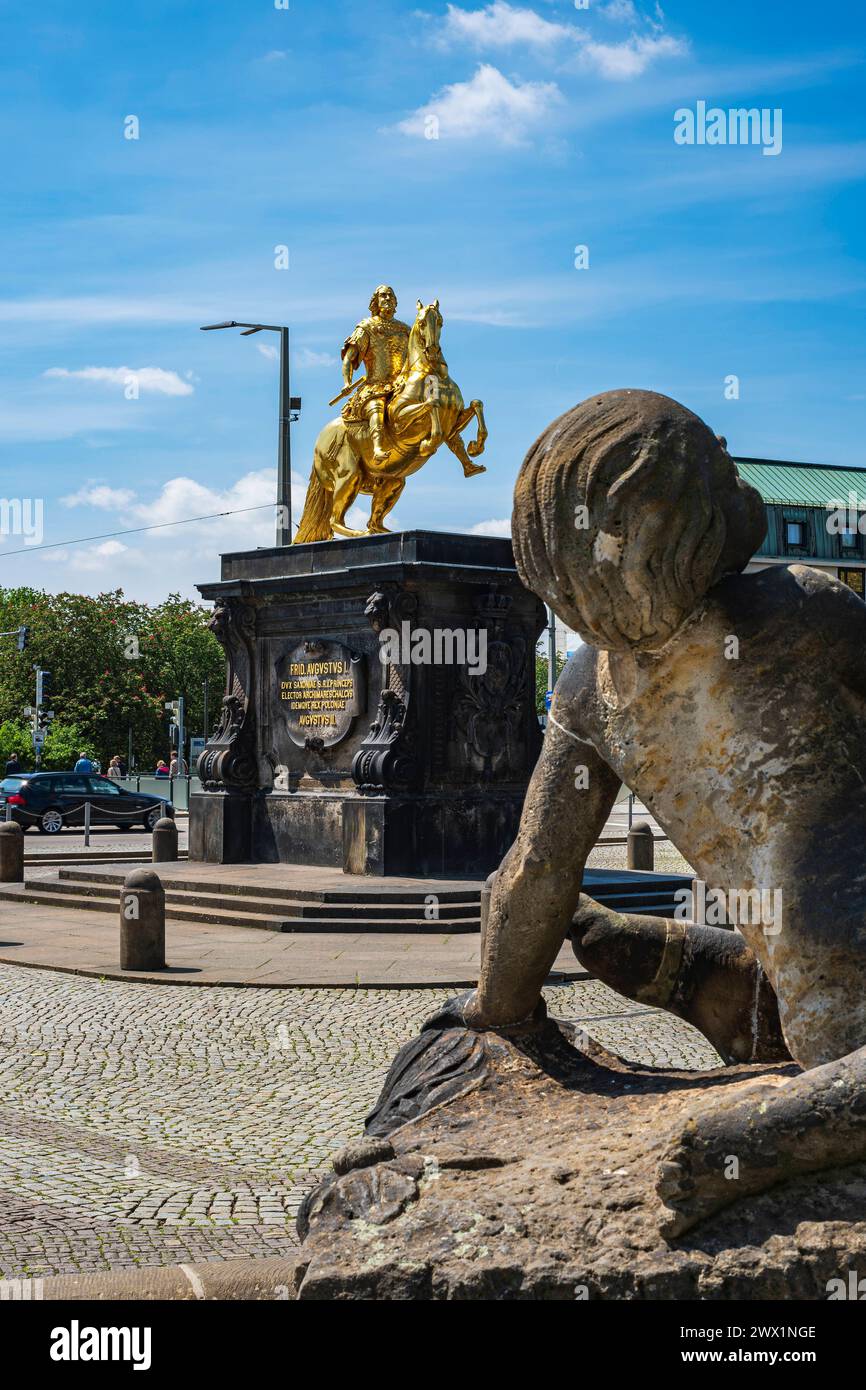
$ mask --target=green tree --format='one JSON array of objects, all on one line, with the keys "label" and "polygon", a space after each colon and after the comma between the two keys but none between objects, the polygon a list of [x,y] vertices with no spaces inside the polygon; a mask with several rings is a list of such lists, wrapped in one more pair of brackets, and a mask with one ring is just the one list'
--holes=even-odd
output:
[{"label": "green tree", "polygon": [[18,753],[22,768],[29,770],[33,765],[33,751],[29,728],[20,722],[10,719],[6,719],[0,725],[0,772],[14,752]]},{"label": "green tree", "polygon": [[[546,651],[542,654],[541,650],[536,652],[536,712],[541,715],[546,713],[546,695],[548,687],[548,660]],[[556,679],[560,675],[566,663],[567,658],[564,653],[556,652]]]},{"label": "green tree", "polygon": [[94,596],[65,593],[54,595],[24,587],[0,591],[0,631],[26,625],[32,633],[25,653],[18,653],[11,638],[0,649],[0,719],[21,725],[23,707],[35,703],[34,664],[52,671],[51,706],[56,714],[58,758],[61,726],[77,729],[82,748],[89,747],[105,766],[115,753],[126,754],[130,729],[137,765],[150,769],[169,744],[165,702],[182,694],[187,704],[187,731],[193,734],[210,734],[203,728],[203,681],[209,680],[211,714],[218,712],[225,672],[222,650],[208,627],[209,610],[173,594],[155,608],[129,600],[118,590]]},{"label": "green tree", "polygon": [[[45,771],[72,769],[82,752],[92,759],[100,757],[95,741],[77,724],[59,723],[55,719],[47,735],[43,747],[40,766]],[[107,765],[103,762],[103,769]]]}]

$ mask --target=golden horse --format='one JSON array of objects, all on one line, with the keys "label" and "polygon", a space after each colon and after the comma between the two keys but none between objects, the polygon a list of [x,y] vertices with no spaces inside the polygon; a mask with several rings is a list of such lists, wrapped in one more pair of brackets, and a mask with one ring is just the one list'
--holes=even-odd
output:
[{"label": "golden horse", "polygon": [[[303,514],[293,544],[387,532],[384,520],[404,490],[406,477],[418,471],[443,443],[457,456],[467,477],[487,470],[471,461],[483,452],[487,435],[482,402],[474,399],[466,408],[460,391],[449,375],[439,344],[443,321],[438,302],[425,306],[418,300],[416,319],[411,331],[405,367],[387,404],[384,439],[389,453],[384,463],[374,461],[372,440],[367,422],[346,422],[341,415],[327,424],[318,437]],[[346,527],[345,514],[360,493],[372,495],[370,519],[366,533]],[[466,446],[460,435],[474,417],[477,421],[477,438]]]}]

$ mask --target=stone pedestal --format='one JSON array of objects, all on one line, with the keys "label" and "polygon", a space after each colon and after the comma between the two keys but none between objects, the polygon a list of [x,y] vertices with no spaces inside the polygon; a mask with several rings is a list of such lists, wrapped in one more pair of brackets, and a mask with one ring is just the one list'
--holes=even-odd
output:
[{"label": "stone pedestal", "polygon": [[509,540],[430,532],[409,532],[225,555],[221,582],[200,586],[201,595],[217,604],[211,626],[226,650],[228,675],[220,728],[198,761],[203,791],[190,799],[190,858],[212,862],[286,862],[342,867],[351,874],[484,875],[495,869],[516,834],[523,798],[542,741],[535,711],[535,645],[546,620],[543,605],[523,587],[516,572]]},{"label": "stone pedestal", "polygon": [[671,1143],[701,1111],[760,1083],[777,1087],[798,1070],[793,1064],[734,1066],[697,1073],[625,1063],[567,1025],[550,1023],[536,1031],[476,1033],[458,1028],[427,1031],[406,1045],[394,1060],[381,1097],[361,1135],[333,1156],[333,1172],[302,1204],[298,1224],[303,1243],[292,1282],[295,1297],[309,1301],[403,1301],[802,1300],[855,1297],[866,1249],[863,1195],[866,1164],[794,1178],[762,1193],[736,1198],[737,1182],[731,1181],[732,1203],[677,1239],[663,1234],[670,1212],[655,1191],[660,1164]]}]

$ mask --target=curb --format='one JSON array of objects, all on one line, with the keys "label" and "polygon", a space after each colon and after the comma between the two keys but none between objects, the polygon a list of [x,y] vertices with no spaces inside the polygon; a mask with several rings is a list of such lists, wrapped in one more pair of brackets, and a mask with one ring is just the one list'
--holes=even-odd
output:
[{"label": "curb", "polygon": [[[441,979],[385,980],[344,981],[324,980],[281,981],[228,979],[203,981],[166,975],[156,972],[125,972],[119,969],[110,970],[49,964],[42,961],[28,961],[18,957],[6,957],[0,954],[0,964],[67,974],[75,976],[130,983],[215,988],[374,990],[437,989],[474,989],[478,983],[478,974]],[[557,970],[545,981],[549,985],[591,978],[586,970],[576,965],[574,970]]]},{"label": "curb", "polygon": [[271,1257],[256,1259],[241,1258],[194,1265],[158,1266],[130,1271],[51,1276],[42,1280],[42,1301],[199,1301],[222,1300],[249,1301],[294,1301],[307,1264],[299,1256],[294,1259]]}]

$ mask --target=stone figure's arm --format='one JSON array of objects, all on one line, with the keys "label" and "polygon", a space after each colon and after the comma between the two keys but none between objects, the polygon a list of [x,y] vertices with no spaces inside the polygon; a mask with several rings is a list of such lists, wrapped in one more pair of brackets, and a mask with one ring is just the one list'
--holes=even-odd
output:
[{"label": "stone figure's arm", "polygon": [[822,667],[832,671],[841,683],[860,696],[866,696],[866,604],[846,585],[822,571],[803,565],[790,565],[789,572],[799,591],[798,599],[805,595],[807,602],[799,608],[800,631],[805,634],[810,644],[820,643]]},{"label": "stone figure's arm", "polygon": [[[607,819],[620,786],[619,778],[604,762],[590,743],[579,741],[551,720],[548,724],[542,751],[527,793],[517,838],[499,868],[493,886],[484,940],[480,984],[464,1009],[465,1022],[475,1027],[504,1025],[526,1020],[538,1002],[541,989],[564,940],[578,902],[585,862]],[[581,730],[569,722],[567,668],[560,680],[552,710],[553,718],[578,736]]]},{"label": "stone figure's arm", "polygon": [[[668,1238],[678,1236],[722,1208],[796,1177],[862,1163],[866,1157],[866,1052],[866,1047],[778,1084],[767,1082],[740,1092],[736,1099],[726,1101],[723,1097],[692,1118],[664,1152],[655,1188],[669,1210],[661,1230]],[[731,1158],[737,1159],[736,1180],[732,1180]]]},{"label": "stone figure's arm", "polygon": [[728,1063],[791,1060],[782,1032],[777,997],[754,952],[738,932],[671,919],[617,912],[583,895],[569,931],[575,955],[592,976],[629,999],[676,1014],[698,1028]]}]

